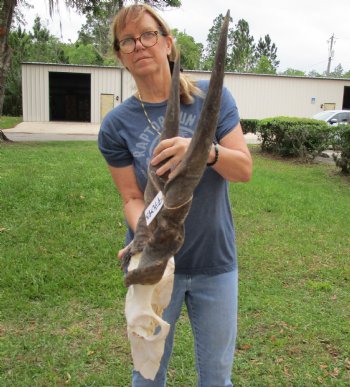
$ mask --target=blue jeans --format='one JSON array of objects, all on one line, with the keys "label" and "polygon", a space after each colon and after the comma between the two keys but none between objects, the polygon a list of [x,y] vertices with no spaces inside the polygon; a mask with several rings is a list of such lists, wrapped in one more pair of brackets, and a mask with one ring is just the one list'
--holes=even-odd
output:
[{"label": "blue jeans", "polygon": [[183,303],[185,301],[194,337],[196,366],[198,377],[198,387],[225,387],[232,386],[231,377],[237,328],[237,309],[238,275],[237,270],[215,276],[205,275],[197,275],[191,276],[179,274],[175,274],[174,286],[170,304],[163,314],[163,319],[171,323],[171,329],[167,338],[164,351],[159,370],[154,381],[146,380],[137,372],[133,370],[133,387],[166,387],[166,373],[173,346],[175,324],[180,315]]}]

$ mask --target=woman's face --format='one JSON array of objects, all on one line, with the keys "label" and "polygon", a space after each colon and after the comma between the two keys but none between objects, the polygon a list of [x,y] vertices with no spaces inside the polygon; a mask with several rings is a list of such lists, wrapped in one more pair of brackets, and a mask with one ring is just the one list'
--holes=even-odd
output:
[{"label": "woman's face", "polygon": [[[118,57],[126,68],[130,71],[133,76],[146,76],[161,71],[163,67],[168,70],[169,66],[167,58],[171,51],[172,40],[171,36],[163,36],[158,32],[158,41],[154,46],[146,48],[137,39],[135,49],[132,53],[126,54],[121,51],[117,52]],[[118,40],[120,41],[127,38],[138,38],[142,33],[152,31],[159,31],[158,25],[155,19],[148,13],[144,13],[142,17],[136,21],[132,20],[128,21],[125,28],[120,33],[118,36]]]}]

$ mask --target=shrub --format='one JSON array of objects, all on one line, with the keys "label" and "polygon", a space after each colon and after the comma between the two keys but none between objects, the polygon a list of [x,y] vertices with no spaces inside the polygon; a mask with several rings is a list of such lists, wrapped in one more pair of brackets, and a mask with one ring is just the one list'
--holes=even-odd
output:
[{"label": "shrub", "polygon": [[257,130],[260,132],[261,144],[262,150],[283,156],[292,156],[296,157],[309,158],[313,159],[323,151],[329,147],[332,128],[326,122],[312,119],[288,117],[277,117],[273,118],[269,118],[259,121]]},{"label": "shrub", "polygon": [[348,174],[350,173],[350,125],[340,125],[334,128],[333,143],[333,149],[339,152],[339,154],[333,154],[333,157],[338,167],[341,168],[342,172]]},{"label": "shrub", "polygon": [[255,119],[241,119],[240,121],[242,129],[244,134],[251,133],[252,133],[256,134],[257,130],[257,125],[258,127],[259,120]]}]

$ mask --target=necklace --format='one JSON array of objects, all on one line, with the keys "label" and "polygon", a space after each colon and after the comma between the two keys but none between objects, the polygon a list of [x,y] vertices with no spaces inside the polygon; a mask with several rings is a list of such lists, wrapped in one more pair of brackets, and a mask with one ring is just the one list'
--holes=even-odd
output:
[{"label": "necklace", "polygon": [[161,135],[161,134],[155,127],[151,121],[148,115],[143,102],[140,92],[138,90],[138,96],[142,107],[144,112],[144,114],[148,122],[154,131],[159,135]]}]

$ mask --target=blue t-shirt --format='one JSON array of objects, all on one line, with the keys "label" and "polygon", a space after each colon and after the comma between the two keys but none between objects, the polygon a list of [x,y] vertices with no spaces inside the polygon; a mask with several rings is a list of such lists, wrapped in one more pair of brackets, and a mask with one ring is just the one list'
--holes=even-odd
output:
[{"label": "blue t-shirt", "polygon": [[[189,275],[198,274],[219,274],[234,270],[237,264],[234,229],[228,193],[228,182],[210,167],[207,167],[194,193],[191,209],[185,221],[185,240],[182,247],[175,257],[175,272]],[[108,164],[114,167],[122,167],[133,165],[139,187],[143,192],[147,182],[147,170],[153,151],[159,140],[159,135],[150,125],[145,115],[139,100],[132,96],[108,113],[102,123],[98,138],[99,147]],[[223,87],[219,119],[215,136],[218,143],[227,134],[233,130],[239,122],[239,116],[235,101],[227,89]],[[198,121],[203,102],[203,98],[196,95],[194,103],[189,105],[181,104],[180,123],[179,135],[183,137],[192,137]],[[160,103],[144,103],[145,108],[154,127],[160,132],[162,131],[167,101]],[[198,81],[197,85],[205,94],[208,89],[209,81]],[[132,232],[129,228],[127,236],[127,243],[133,238]]]}]

